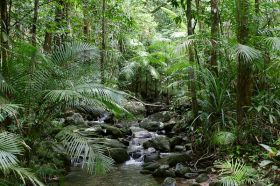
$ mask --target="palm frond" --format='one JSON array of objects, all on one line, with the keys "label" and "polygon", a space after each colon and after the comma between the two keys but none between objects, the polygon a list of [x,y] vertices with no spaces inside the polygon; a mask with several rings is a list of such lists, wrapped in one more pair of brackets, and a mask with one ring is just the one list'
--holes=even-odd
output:
[{"label": "palm frond", "polygon": [[15,116],[18,112],[19,107],[20,109],[20,105],[16,104],[15,104],[8,102],[9,101],[5,99],[0,97],[0,122],[4,121],[7,117],[15,117]]},{"label": "palm frond", "polygon": [[280,50],[280,38],[278,37],[266,37],[264,40],[264,41],[268,47],[272,49],[273,50]]},{"label": "palm frond", "polygon": [[215,133],[213,137],[213,142],[218,145],[229,145],[234,143],[236,139],[236,135],[230,132],[222,131]]},{"label": "palm frond", "polygon": [[62,143],[67,153],[74,161],[79,161],[81,157],[82,159],[82,166],[86,168],[89,173],[93,173],[97,174],[104,173],[108,171],[109,171],[112,166],[114,161],[111,158],[104,155],[106,149],[102,145],[92,144],[90,138],[88,138],[80,134],[78,129],[74,127],[69,127],[61,131],[57,136],[58,138]]},{"label": "palm frond", "polygon": [[235,55],[239,58],[245,59],[244,60],[247,62],[253,62],[253,60],[257,59],[262,56],[261,55],[260,51],[255,49],[251,47],[246,45],[239,44],[235,47],[234,51]]},{"label": "palm frond", "polygon": [[246,165],[243,161],[238,159],[235,160],[231,159],[233,160],[219,161],[215,162],[215,166],[219,171],[220,182],[225,186],[237,186],[243,184],[253,184],[257,179],[258,181],[258,175],[255,170],[251,167]]},{"label": "palm frond", "polygon": [[23,183],[26,184],[26,180],[27,180],[35,186],[44,186],[44,184],[40,181],[38,180],[40,179],[37,179],[36,175],[29,170],[29,169],[18,166],[14,166],[10,167],[10,170],[17,176],[19,176]]},{"label": "palm frond", "polygon": [[64,66],[68,64],[72,61],[84,61],[98,57],[99,55],[98,49],[94,46],[86,43],[70,42],[72,43],[66,43],[66,44],[59,47],[55,50],[51,57],[51,59],[55,64]]}]

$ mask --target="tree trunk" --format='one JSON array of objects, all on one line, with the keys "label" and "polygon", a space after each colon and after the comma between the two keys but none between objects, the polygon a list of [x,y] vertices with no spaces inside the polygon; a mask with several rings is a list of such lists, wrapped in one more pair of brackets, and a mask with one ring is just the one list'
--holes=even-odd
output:
[{"label": "tree trunk", "polygon": [[56,46],[60,46],[63,42],[63,33],[61,33],[61,31],[63,27],[64,11],[63,12],[64,7],[64,3],[63,0],[57,0],[57,3],[58,5],[55,10],[55,17],[56,29],[57,33],[54,34],[54,43]]},{"label": "tree trunk", "polygon": [[8,42],[9,30],[8,10],[8,7],[7,0],[1,0],[0,4],[1,18],[1,56],[1,70],[4,77],[7,77],[9,73],[8,64],[7,57],[8,59],[8,52],[9,46]]},{"label": "tree trunk", "polygon": [[[238,126],[241,128],[244,123],[245,116],[247,108],[247,106],[249,106],[251,102],[252,88],[252,71],[250,63],[244,58],[242,56],[238,56],[238,67],[237,88],[237,118]],[[248,44],[249,34],[249,15],[250,1],[248,0],[237,0],[237,38],[239,43],[244,45]]]},{"label": "tree trunk", "polygon": [[100,64],[101,70],[100,68],[101,72],[101,83],[103,84],[105,81],[105,74],[106,52],[106,17],[105,13],[106,9],[106,0],[102,0],[102,31],[101,36],[102,34],[101,49],[101,53]]},{"label": "tree trunk", "polygon": [[45,32],[44,43],[43,48],[45,52],[51,52],[52,46],[52,33],[48,31]]},{"label": "tree trunk", "polygon": [[218,10],[219,0],[211,0],[211,44],[212,44],[210,62],[210,70],[216,73],[217,75],[218,71],[217,63],[218,57],[218,52],[217,48],[218,46],[219,28],[219,12]]},{"label": "tree trunk", "polygon": [[[196,89],[195,78],[194,70],[193,68],[189,68],[189,73],[190,87],[192,102],[192,108],[193,114],[195,118],[198,116],[198,106],[196,93]],[[192,0],[187,0],[187,7],[186,11],[187,21],[188,34],[189,36],[193,35],[192,20]],[[189,47],[189,59],[190,63],[194,63],[194,57],[193,48],[191,47]]]},{"label": "tree trunk", "polygon": [[260,12],[260,0],[255,0],[255,13],[258,15]]},{"label": "tree trunk", "polygon": [[34,12],[32,26],[31,32],[32,36],[32,45],[35,46],[36,46],[37,29],[38,12],[39,1],[40,0],[34,0]]},{"label": "tree trunk", "polygon": [[89,4],[88,0],[83,0],[83,17],[84,15],[83,23],[84,21],[83,29],[84,37],[86,42],[89,42],[90,40],[91,30],[91,26],[88,13],[87,13],[88,11],[87,6],[88,8]]}]

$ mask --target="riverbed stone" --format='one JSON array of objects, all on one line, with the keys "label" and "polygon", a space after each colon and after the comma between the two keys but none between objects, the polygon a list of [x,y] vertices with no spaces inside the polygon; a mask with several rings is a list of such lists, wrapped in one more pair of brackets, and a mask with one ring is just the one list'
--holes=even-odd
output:
[{"label": "riverbed stone", "polygon": [[195,180],[197,183],[201,183],[206,181],[210,178],[209,177],[207,174],[203,173],[199,175]]},{"label": "riverbed stone", "polygon": [[160,159],[159,153],[155,152],[157,153],[145,154],[144,157],[144,162],[150,162],[155,161]]},{"label": "riverbed stone", "polygon": [[152,140],[147,140],[149,141],[145,141],[143,144],[143,147],[144,149],[153,148],[153,145]]},{"label": "riverbed stone", "polygon": [[122,143],[119,141],[115,139],[103,138],[97,138],[93,140],[92,139],[91,143],[96,144],[104,145],[104,146],[112,148],[121,148],[126,149],[126,146]]},{"label": "riverbed stone", "polygon": [[157,169],[151,174],[155,177],[176,177],[175,171],[171,169],[162,169],[161,167]]},{"label": "riverbed stone", "polygon": [[[220,182],[211,182],[210,181],[209,186],[221,186],[224,185]],[[263,184],[263,186],[264,186],[264,185]]]},{"label": "riverbed stone", "polygon": [[140,116],[145,114],[146,113],[146,109],[144,104],[138,101],[136,101],[130,100],[132,101],[128,101],[123,104],[125,109],[126,109],[132,113],[133,114],[137,116]]},{"label": "riverbed stone", "polygon": [[74,113],[70,116],[66,117],[65,121],[66,121],[67,124],[71,124],[78,125],[87,126],[87,125],[83,117],[80,113]]},{"label": "riverbed stone", "polygon": [[173,137],[169,140],[171,149],[172,149],[177,145],[181,145],[183,141],[182,137],[180,136],[175,136]]},{"label": "riverbed stone", "polygon": [[149,131],[156,131],[161,129],[161,122],[157,121],[153,121],[148,119],[149,118],[146,118],[142,120],[139,124],[140,127],[145,129]]},{"label": "riverbed stone", "polygon": [[146,170],[153,171],[159,168],[160,166],[160,164],[156,162],[152,162],[154,163],[151,163],[145,166],[143,166],[143,169]]},{"label": "riverbed stone", "polygon": [[143,174],[152,174],[154,172],[147,170],[141,170],[140,173]]},{"label": "riverbed stone", "polygon": [[121,138],[125,136],[121,131],[119,128],[106,124],[103,124],[101,125],[102,129],[103,129],[107,132],[104,133],[107,135],[112,135],[113,138],[118,139],[116,138]]},{"label": "riverbed stone", "polygon": [[175,170],[176,176],[180,176],[180,177],[185,175],[186,173],[190,173],[191,171],[189,167],[187,167],[180,163],[177,163],[176,166]]},{"label": "riverbed stone", "polygon": [[176,186],[176,179],[171,177],[169,177],[165,178],[165,179],[161,185],[162,186]]},{"label": "riverbed stone", "polygon": [[174,147],[174,151],[177,152],[182,152],[186,151],[186,150],[185,146],[181,145],[177,145]]},{"label": "riverbed stone", "polygon": [[110,149],[109,150],[109,154],[108,154],[111,158],[115,160],[115,162],[119,164],[119,163],[123,163],[128,160],[129,160],[130,157],[129,156],[126,150],[127,149],[119,148],[112,148]]},{"label": "riverbed stone", "polygon": [[198,183],[194,183],[196,182],[192,183],[188,186],[202,186]]},{"label": "riverbed stone", "polygon": [[146,118],[152,121],[166,122],[170,121],[170,120],[175,114],[174,112],[168,111],[161,111],[163,112],[159,112],[152,114]]},{"label": "riverbed stone", "polygon": [[170,150],[170,144],[168,138],[164,136],[160,136],[160,137],[155,138],[151,140],[151,143],[152,147],[153,147],[158,150],[162,152],[169,152]]},{"label": "riverbed stone", "polygon": [[191,160],[191,156],[187,155],[189,154],[184,153],[182,154],[176,154],[170,155],[167,159],[167,161],[170,166],[174,166],[178,163],[184,163]]},{"label": "riverbed stone", "polygon": [[200,174],[196,173],[186,173],[185,175],[184,173],[184,178],[189,179],[194,179]]},{"label": "riverbed stone", "polygon": [[143,131],[138,131],[133,133],[133,137],[136,138],[151,138],[152,137],[151,133],[150,133],[146,130],[141,130]]}]

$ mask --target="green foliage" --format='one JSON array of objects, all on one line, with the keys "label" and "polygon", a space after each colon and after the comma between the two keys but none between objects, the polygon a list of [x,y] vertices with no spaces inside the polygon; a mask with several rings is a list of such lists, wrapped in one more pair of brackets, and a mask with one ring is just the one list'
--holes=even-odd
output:
[{"label": "green foliage", "polygon": [[78,129],[74,127],[68,127],[61,131],[57,136],[58,138],[62,143],[65,148],[66,151],[75,162],[78,162],[82,157],[82,166],[86,168],[89,173],[102,174],[103,174],[108,171],[109,171],[113,164],[113,160],[111,158],[104,155],[105,149],[106,151],[105,147],[96,144],[92,144],[91,139],[86,137],[81,134],[80,134]]},{"label": "green foliage", "polygon": [[259,178],[257,172],[251,167],[246,165],[242,160],[238,159],[234,160],[230,160],[222,161],[218,161],[215,163],[215,167],[219,170],[220,182],[225,186],[237,186],[243,184],[253,184]]},{"label": "green foliage", "polygon": [[19,161],[17,157],[17,155],[21,155],[23,153],[24,147],[24,142],[17,136],[11,133],[5,132],[1,132],[0,135],[0,169],[4,175],[8,177],[13,175],[12,174],[12,173],[17,177],[25,184],[26,184],[26,179],[34,185],[36,185],[43,186],[44,184],[39,181],[36,177],[34,173],[30,172],[30,170],[26,168],[24,168],[19,165]]}]

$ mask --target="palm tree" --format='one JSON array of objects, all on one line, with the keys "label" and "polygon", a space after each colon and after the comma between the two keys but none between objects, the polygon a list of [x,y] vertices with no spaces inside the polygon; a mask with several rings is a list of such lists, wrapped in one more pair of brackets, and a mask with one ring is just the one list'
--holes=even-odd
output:
[{"label": "palm tree", "polygon": [[[88,44],[74,43],[68,43],[58,48],[50,55],[45,55],[41,53],[33,46],[22,43],[16,43],[15,48],[15,53],[9,62],[10,73],[7,82],[4,77],[1,85],[0,83],[1,92],[4,98],[0,110],[4,108],[0,116],[4,120],[8,117],[12,118],[16,109],[22,108],[19,113],[25,118],[18,126],[19,130],[30,139],[30,147],[35,148],[36,141],[44,140],[40,134],[34,137],[33,133],[43,133],[47,125],[55,119],[58,113],[62,113],[67,109],[76,109],[84,111],[90,111],[98,109],[106,109],[120,115],[128,113],[121,105],[126,95],[122,92],[106,87],[98,83],[98,65],[92,65],[98,56],[98,51],[95,47]],[[83,164],[90,173],[106,172],[112,165],[114,160],[103,155],[104,147],[91,144],[91,139],[82,135],[74,129],[70,127],[63,130],[57,135],[58,139],[63,145],[67,154],[76,161],[80,156],[84,156],[83,160]],[[26,157],[28,162],[30,157]]]},{"label": "palm tree", "polygon": [[[27,179],[31,184],[36,185],[43,186],[44,184],[39,181],[36,177],[34,173],[32,173],[29,169],[21,167],[19,164],[19,160],[17,156],[22,154],[26,145],[17,135],[7,132],[1,132],[0,135],[0,170],[8,180],[0,180],[0,184],[3,185],[10,185],[17,184],[11,179],[15,177],[25,184]],[[10,111],[7,106],[6,108],[2,109],[1,111],[7,110],[5,112],[5,114],[10,112]]]}]

